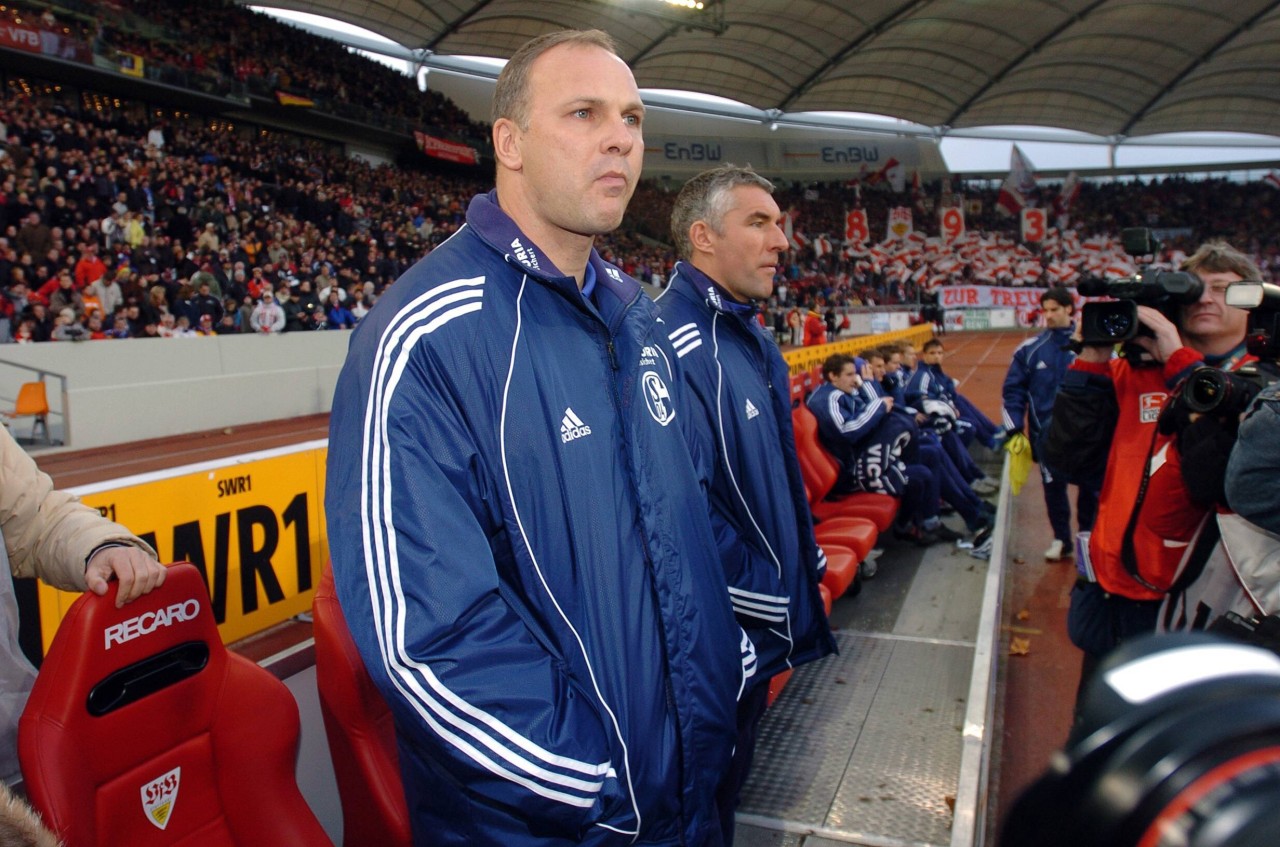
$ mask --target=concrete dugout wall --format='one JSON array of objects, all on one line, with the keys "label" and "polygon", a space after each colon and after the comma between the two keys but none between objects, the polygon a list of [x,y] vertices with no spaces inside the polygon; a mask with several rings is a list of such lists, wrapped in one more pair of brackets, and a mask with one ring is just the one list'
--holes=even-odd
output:
[{"label": "concrete dugout wall", "polygon": [[[275,335],[243,335],[188,338],[44,343],[0,346],[0,407],[10,408],[21,384],[36,379],[36,371],[44,371],[53,429],[70,448],[82,449],[185,432],[329,412],[338,374],[347,352],[349,334],[343,330]],[[18,420],[13,428],[25,436],[27,421]],[[65,377],[66,409],[63,402],[61,377]]]}]

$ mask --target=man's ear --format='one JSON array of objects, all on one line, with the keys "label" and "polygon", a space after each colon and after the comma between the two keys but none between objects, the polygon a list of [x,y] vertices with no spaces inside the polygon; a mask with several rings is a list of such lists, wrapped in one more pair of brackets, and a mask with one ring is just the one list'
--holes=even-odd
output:
[{"label": "man's ear", "polygon": [[689,228],[689,240],[693,249],[699,252],[714,253],[716,233],[705,220],[697,220]]},{"label": "man's ear", "polygon": [[520,146],[521,133],[515,122],[508,118],[500,118],[494,123],[492,131],[495,157],[500,165],[508,170],[519,171],[522,167],[522,158]]}]

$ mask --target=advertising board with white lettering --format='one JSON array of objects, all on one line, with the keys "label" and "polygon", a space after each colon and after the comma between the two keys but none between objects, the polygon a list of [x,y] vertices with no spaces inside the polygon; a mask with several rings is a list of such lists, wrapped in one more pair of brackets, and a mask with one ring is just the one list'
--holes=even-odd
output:
[{"label": "advertising board with white lettering", "polygon": [[[210,597],[210,604],[224,642],[236,641],[310,609],[313,592],[328,553],[323,514],[324,469],[327,446],[320,440],[280,451],[271,451],[73,489],[85,503],[135,532],[155,547],[162,562],[189,561],[202,572]],[[79,595],[39,585],[41,635],[46,651],[62,618]],[[134,629],[160,625],[157,621],[138,621]],[[115,637],[126,640],[132,633],[122,629]]]}]

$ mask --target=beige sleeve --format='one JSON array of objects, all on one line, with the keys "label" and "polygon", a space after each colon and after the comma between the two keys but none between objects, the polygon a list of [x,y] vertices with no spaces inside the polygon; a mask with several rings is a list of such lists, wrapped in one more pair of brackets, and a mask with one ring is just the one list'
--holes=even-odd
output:
[{"label": "beige sleeve", "polygon": [[31,458],[5,430],[0,436],[0,524],[13,575],[21,577],[35,576],[56,587],[68,590],[85,590],[86,558],[93,549],[106,542],[117,542],[135,546],[156,557],[153,549],[123,526],[103,517],[97,510],[83,504],[74,495],[55,489],[51,478],[39,469]]}]

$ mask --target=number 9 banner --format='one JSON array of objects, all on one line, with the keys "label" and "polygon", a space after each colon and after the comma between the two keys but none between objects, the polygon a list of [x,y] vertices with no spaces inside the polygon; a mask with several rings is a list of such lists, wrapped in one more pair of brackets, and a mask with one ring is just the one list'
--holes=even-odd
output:
[{"label": "number 9 banner", "polygon": [[950,242],[960,239],[965,233],[965,222],[963,209],[956,207],[947,207],[942,209],[940,218],[942,234],[945,241]]}]

